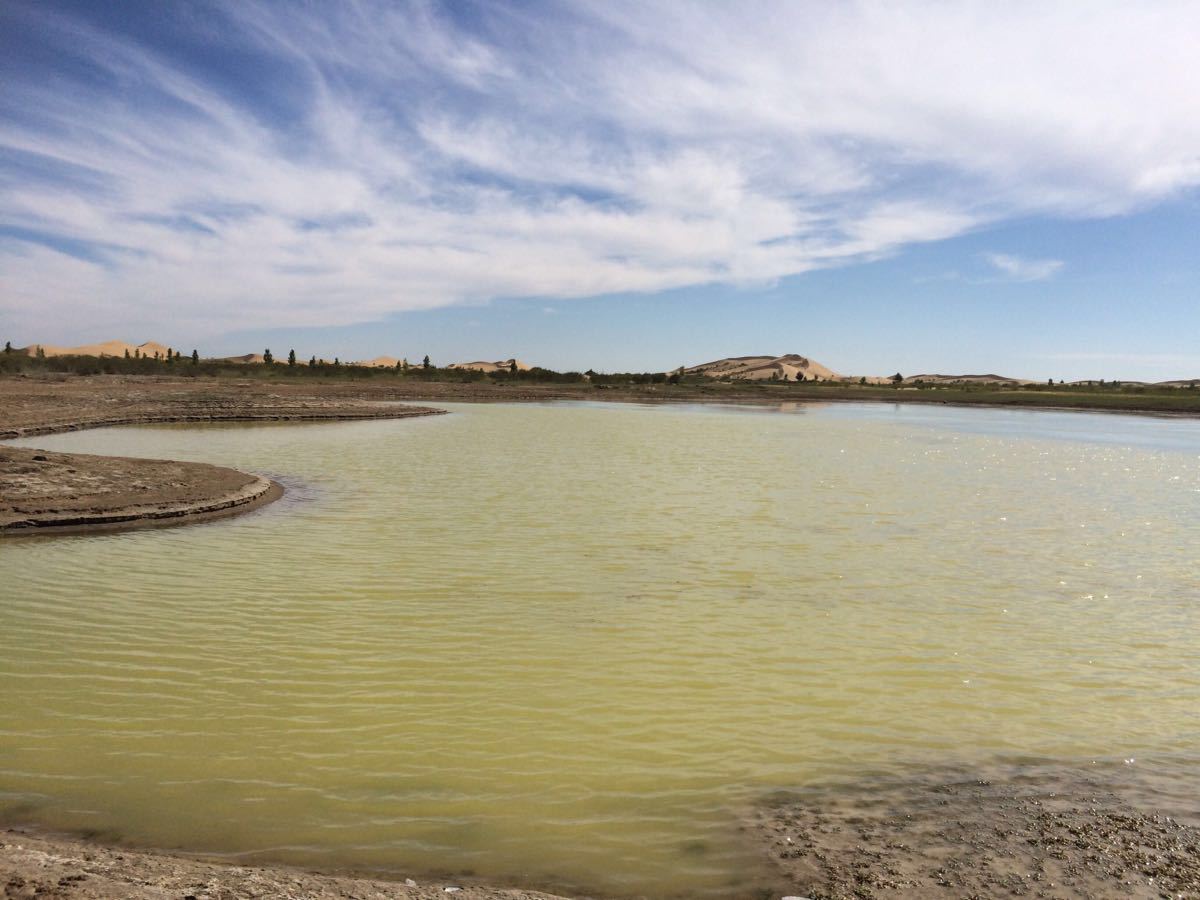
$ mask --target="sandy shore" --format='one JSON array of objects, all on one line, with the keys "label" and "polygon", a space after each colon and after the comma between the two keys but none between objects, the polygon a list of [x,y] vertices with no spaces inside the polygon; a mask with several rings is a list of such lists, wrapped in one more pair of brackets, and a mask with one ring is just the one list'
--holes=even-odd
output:
[{"label": "sandy shore", "polygon": [[323,900],[383,900],[387,898],[410,898],[417,900],[452,897],[470,900],[554,900],[553,895],[514,889],[500,889],[460,882],[409,879],[395,882],[314,873],[283,867],[247,867],[208,862],[174,855],[100,846],[76,840],[40,836],[12,830],[0,833],[0,898],[71,898],[75,900],[236,900],[243,898],[319,898]]},{"label": "sandy shore", "polygon": [[[282,488],[262,476],[207,464],[58,453],[0,446],[0,535],[78,532],[185,524],[248,511],[280,497]],[[121,379],[75,379],[63,380],[0,379],[0,440],[115,425],[168,422],[267,421],[317,421],[408,417],[436,414],[442,410],[348,397],[326,397],[240,389],[236,384],[225,391],[170,382],[131,383]]]},{"label": "sandy shore", "polygon": [[816,787],[766,798],[747,825],[797,894],[819,900],[838,898],[966,897],[1115,898],[1200,898],[1200,773],[1193,764],[1145,772],[1133,761],[1088,769],[1052,764],[919,770],[852,783]]},{"label": "sandy shore", "polygon": [[[1090,770],[1044,762],[1031,765],[917,769],[856,782],[808,787],[768,796],[746,813],[742,836],[758,846],[776,874],[777,891],[763,894],[761,871],[747,880],[747,892],[729,897],[794,897],[815,900],[859,900],[903,898],[1084,898],[1100,900],[1200,897],[1200,800],[1195,769],[1181,763],[1170,771],[1140,772],[1117,763]],[[489,886],[419,873],[389,881],[339,874],[321,874],[283,866],[241,866],[179,854],[100,845],[92,841],[16,829],[0,833],[0,898],[48,897],[69,900],[187,900],[228,900],[253,897],[344,898],[553,898],[550,894]]]}]

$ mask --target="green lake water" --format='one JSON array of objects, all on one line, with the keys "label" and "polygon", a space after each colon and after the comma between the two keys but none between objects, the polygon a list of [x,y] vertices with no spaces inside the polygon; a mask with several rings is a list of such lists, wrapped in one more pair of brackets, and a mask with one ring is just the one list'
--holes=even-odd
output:
[{"label": "green lake water", "polygon": [[738,827],[745,810],[769,792],[903,766],[979,764],[999,758],[1193,760],[1200,745],[1200,422],[1107,415],[854,405],[753,409],[585,404],[449,406],[453,414],[429,419],[318,424],[130,427],[30,439],[20,443],[57,450],[198,460],[274,475],[289,488],[284,500],[254,513],[205,525],[108,535],[4,540],[0,545],[0,818],[149,846],[417,877],[434,872],[608,895],[735,896],[771,878]]}]

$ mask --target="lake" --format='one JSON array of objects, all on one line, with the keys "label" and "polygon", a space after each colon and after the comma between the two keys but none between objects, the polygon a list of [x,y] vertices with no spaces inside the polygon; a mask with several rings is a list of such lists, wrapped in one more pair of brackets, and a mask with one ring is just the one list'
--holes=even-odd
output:
[{"label": "lake", "polygon": [[745,809],[771,791],[912,766],[986,765],[999,758],[1195,763],[1200,731],[1200,421],[1114,415],[854,404],[753,407],[566,403],[447,406],[451,416],[327,424],[138,426],[14,441],[53,450],[197,460],[273,475],[289,489],[283,501],[242,517],[175,529],[1,542],[0,817],[146,846],[185,848],[237,858],[416,875],[433,872],[612,895],[736,896],[771,875],[738,829]]}]

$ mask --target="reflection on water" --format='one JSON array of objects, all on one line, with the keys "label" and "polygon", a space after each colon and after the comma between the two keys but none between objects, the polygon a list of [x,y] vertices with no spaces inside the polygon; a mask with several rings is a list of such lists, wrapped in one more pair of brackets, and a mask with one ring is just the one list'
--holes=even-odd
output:
[{"label": "reflection on water", "polygon": [[455,415],[422,420],[302,425],[125,428],[33,439],[28,444],[65,450],[206,460],[274,474],[292,489],[289,500],[244,517],[196,527],[0,545],[6,593],[0,608],[0,810],[52,826],[117,834],[130,842],[397,872],[441,870],[615,894],[729,895],[766,876],[737,833],[738,810],[768,792],[908,764],[964,763],[1020,754],[1068,760],[1194,755],[1200,678],[1199,432],[1194,422],[1046,413],[831,405],[803,415],[609,404],[552,406],[454,406]]}]

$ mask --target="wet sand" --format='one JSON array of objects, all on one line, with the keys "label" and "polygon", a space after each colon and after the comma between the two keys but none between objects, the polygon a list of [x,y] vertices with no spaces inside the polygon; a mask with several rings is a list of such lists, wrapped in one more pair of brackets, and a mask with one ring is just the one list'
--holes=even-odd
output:
[{"label": "wet sand", "polygon": [[[785,897],[836,900],[900,898],[1174,898],[1200,898],[1200,802],[1194,768],[1183,762],[1168,771],[1144,772],[1115,763],[1089,769],[1042,762],[1026,765],[926,768],[856,781],[810,787],[770,795],[746,814],[743,835],[760,847],[775,872],[776,890],[763,892],[762,871],[748,876],[744,892],[732,891],[731,898]],[[325,898],[426,898],[451,896],[521,900],[559,896],[513,888],[496,888],[444,876],[416,873],[387,881],[340,873],[321,874],[283,866],[244,866],[181,854],[110,846],[88,840],[15,829],[0,833],[0,898],[52,897],[72,900],[188,898],[207,900],[260,897]]]},{"label": "wet sand", "polygon": [[222,467],[193,463],[58,453],[0,446],[0,534],[73,532],[200,521],[250,510],[279,497],[281,489],[267,478]]},{"label": "wet sand", "polygon": [[236,900],[243,898],[319,898],[323,900],[383,900],[387,898],[410,898],[416,900],[453,897],[468,900],[554,900],[553,895],[516,889],[500,889],[449,880],[409,879],[392,882],[346,876],[317,874],[284,867],[258,867],[221,864],[167,854],[106,847],[82,841],[42,836],[11,830],[0,834],[0,898],[70,898],[74,900]]},{"label": "wet sand", "polygon": [[1195,762],[1152,771],[1135,761],[1083,769],[1054,763],[922,770],[775,795],[750,815],[748,826],[797,895],[819,900],[836,898],[965,897],[1111,898],[1192,898],[1200,896],[1200,787]]}]

